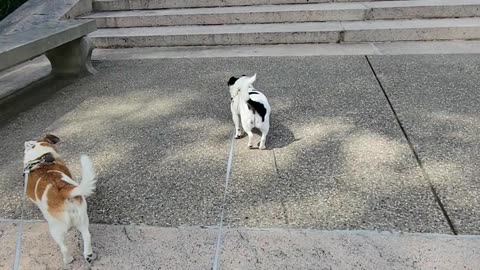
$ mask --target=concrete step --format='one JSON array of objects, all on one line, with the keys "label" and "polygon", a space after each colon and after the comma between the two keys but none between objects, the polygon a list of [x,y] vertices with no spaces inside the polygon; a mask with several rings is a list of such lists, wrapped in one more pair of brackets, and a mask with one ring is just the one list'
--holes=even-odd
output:
[{"label": "concrete step", "polygon": [[[476,269],[480,261],[480,235],[460,235],[409,233],[366,231],[326,231],[310,229],[250,228],[223,228],[221,245],[215,246],[220,230],[215,227],[184,226],[180,227],[159,227],[139,225],[124,225],[90,224],[93,250],[99,255],[91,267],[82,259],[81,248],[81,235],[76,231],[71,229],[66,238],[68,247],[76,259],[68,269],[100,269],[105,270],[134,269],[138,270],[151,269],[186,270],[212,269],[217,249],[221,254],[218,259],[222,269],[351,269],[359,269],[358,264],[364,269],[457,269],[460,264],[463,269]],[[24,226],[24,230],[20,262],[20,269],[62,269],[61,254],[48,232],[47,223],[30,221]],[[0,269],[12,269],[18,225],[16,220],[0,222],[1,239],[0,260]],[[293,265],[302,267],[288,267]]]},{"label": "concrete step", "polygon": [[125,47],[187,46],[237,45],[258,44],[319,43],[377,42],[392,41],[408,41],[451,40],[460,39],[465,40],[480,39],[480,18],[462,18],[460,19],[384,20],[370,21],[332,22],[269,24],[249,24],[202,26],[180,26],[158,27],[128,28],[114,28],[100,29],[90,35],[98,48]]},{"label": "concrete step", "polygon": [[275,5],[235,7],[155,10],[138,10],[95,13],[82,18],[95,19],[98,27],[103,28],[126,27],[143,27],[185,25],[210,25],[233,24],[276,23],[309,22],[334,21],[348,21],[378,19],[410,19],[433,18],[470,17],[480,16],[480,0],[459,0],[455,1],[447,0],[432,1],[428,0],[412,1],[341,3],[302,4],[294,5]]},{"label": "concrete step", "polygon": [[[228,58],[233,56],[237,57],[266,57],[313,56],[344,56],[387,55],[421,55],[464,54],[480,54],[480,40],[451,40],[447,41],[413,41],[362,43],[324,44],[292,44],[258,45],[218,46],[187,46],[165,47],[98,49],[94,49],[91,59],[100,61],[123,60],[152,59],[204,58]],[[21,81],[25,75],[24,70],[19,70],[15,75]],[[7,82],[0,76],[0,89]],[[45,67],[36,67],[31,69],[34,71],[45,70]]]},{"label": "concrete step", "polygon": [[129,10],[156,9],[181,8],[219,7],[238,6],[266,5],[289,4],[327,3],[330,2],[351,2],[374,1],[380,1],[378,0],[147,0],[93,0],[93,9],[97,11]]}]

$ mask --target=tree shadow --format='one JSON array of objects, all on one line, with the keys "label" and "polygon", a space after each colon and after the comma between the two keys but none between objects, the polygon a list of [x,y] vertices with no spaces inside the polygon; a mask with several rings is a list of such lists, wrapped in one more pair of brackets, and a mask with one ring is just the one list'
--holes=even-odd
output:
[{"label": "tree shadow", "polygon": [[[394,229],[415,231],[431,231],[444,223],[429,190],[425,185],[414,159],[364,58],[313,57],[280,59],[168,59],[163,60],[99,62],[97,75],[80,80],[62,90],[63,95],[56,95],[16,117],[0,130],[0,135],[13,143],[4,149],[6,160],[0,170],[4,208],[2,215],[17,218],[22,185],[17,176],[21,169],[22,140],[35,138],[46,132],[56,133],[64,140],[61,150],[74,171],[78,171],[78,155],[83,152],[91,155],[98,170],[98,190],[88,201],[92,223],[127,224],[146,224],[162,226],[201,225],[216,225],[222,204],[229,144],[233,129],[229,108],[229,96],[223,80],[230,74],[253,73],[245,67],[277,67],[275,75],[259,80],[258,87],[269,96],[273,108],[271,137],[268,142],[274,151],[250,151],[246,154],[235,148],[234,161],[242,160],[247,163],[234,164],[228,198],[227,211],[238,216],[228,215],[227,220],[253,213],[248,223],[230,223],[234,226],[253,226],[257,225],[303,227],[334,229]],[[286,60],[303,64],[294,68],[278,64]],[[278,215],[278,222],[267,219],[270,215]],[[349,75],[350,81],[345,82],[345,73]],[[28,212],[28,217],[35,217],[35,213]],[[15,208],[13,213],[8,212],[10,207]]]}]

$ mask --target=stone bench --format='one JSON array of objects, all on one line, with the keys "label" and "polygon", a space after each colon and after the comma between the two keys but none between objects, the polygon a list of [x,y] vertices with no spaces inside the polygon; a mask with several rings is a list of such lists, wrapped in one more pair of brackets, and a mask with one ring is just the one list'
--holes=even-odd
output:
[{"label": "stone bench", "polygon": [[86,74],[93,74],[95,71],[91,64],[91,55],[94,45],[86,36],[88,34],[96,30],[96,25],[94,21],[89,21],[81,20],[79,21],[51,21],[43,22],[26,30],[0,36],[0,71],[10,68],[28,60],[32,59],[43,54],[47,55],[52,67],[52,74],[56,76],[82,76]]}]

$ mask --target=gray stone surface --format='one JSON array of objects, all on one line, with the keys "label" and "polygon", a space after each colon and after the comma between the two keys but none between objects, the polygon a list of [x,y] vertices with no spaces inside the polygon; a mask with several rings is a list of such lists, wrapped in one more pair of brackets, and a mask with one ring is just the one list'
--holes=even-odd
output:
[{"label": "gray stone surface", "polygon": [[[137,9],[135,10],[149,9],[183,8],[219,7],[232,6],[270,5],[285,4],[296,4],[338,2],[361,2],[382,1],[386,0],[166,0],[150,0],[146,2],[141,0],[94,0],[93,3],[94,10],[98,11],[121,10]],[[409,2],[413,0],[405,0]]]},{"label": "gray stone surface", "polygon": [[416,269],[433,270],[467,269],[472,270],[477,269],[480,262],[480,237],[419,234],[399,234],[353,231],[288,230],[282,229],[228,229],[226,233],[221,258],[220,269],[238,270],[285,269],[293,270],[318,269],[336,269],[340,270],[363,269],[381,269],[412,270]]},{"label": "gray stone surface", "polygon": [[173,47],[160,47],[138,48],[112,49],[96,49],[93,53],[93,58],[97,60],[121,60],[144,59],[173,58],[204,58],[229,57],[233,56],[238,57],[269,56],[315,56],[362,55],[392,55],[415,54],[476,54],[480,53],[480,41],[432,41],[428,42],[401,42],[379,43],[339,44],[302,44],[268,45],[223,46]]},{"label": "gray stone surface", "polygon": [[480,97],[478,93],[480,56],[476,55],[452,56],[392,56],[372,57],[372,61],[386,90],[390,96],[393,104],[422,161],[429,176],[445,205],[447,211],[459,232],[465,234],[480,234],[480,171],[479,167],[480,157],[480,149],[479,128],[480,116],[479,111]]},{"label": "gray stone surface", "polygon": [[42,0],[29,0],[24,4],[4,19],[0,21],[0,34],[3,35],[10,34],[16,32],[22,32],[28,30],[34,26],[45,23],[45,22],[54,21],[62,19],[70,19],[89,12],[92,10],[92,0],[50,0],[46,1]]},{"label": "gray stone surface", "polygon": [[418,232],[437,232],[448,233],[449,229],[412,154],[363,56],[351,57],[267,58],[239,58],[230,69],[233,75],[257,73],[256,88],[266,94],[272,107],[272,132],[267,140],[268,151],[246,150],[246,138],[236,142],[226,210],[226,223],[230,226],[312,228],[329,229],[371,229]]},{"label": "gray stone surface", "polygon": [[409,55],[422,54],[439,54],[437,55],[446,54],[476,54],[480,53],[480,41],[476,40],[467,41],[463,40],[458,40],[454,41],[442,41],[420,42],[398,42],[376,43],[373,44],[379,53],[377,53],[383,55],[401,55],[405,54]]},{"label": "gray stone surface", "polygon": [[[90,226],[93,250],[97,255],[97,260],[90,266],[83,260],[81,236],[77,231],[73,230],[68,234],[67,245],[71,250],[75,260],[68,269],[78,270],[83,269],[101,270],[108,269],[116,270],[125,269],[162,269],[183,270],[210,269],[215,247],[215,240],[218,230],[214,228],[187,227],[169,228],[142,226],[120,226],[95,224]],[[20,269],[61,269],[62,265],[61,254],[55,243],[49,234],[47,223],[29,223],[25,224],[20,262]],[[0,269],[12,269],[15,250],[17,225],[8,222],[1,222],[0,227]]]},{"label": "gray stone surface", "polygon": [[[3,162],[0,166],[0,218],[19,218],[22,197],[21,159],[23,142],[51,131],[63,138],[60,149],[78,180],[80,152],[92,155],[99,177],[97,192],[88,200],[91,223],[124,224],[129,226],[92,225],[92,235],[100,258],[91,269],[150,269],[152,265],[164,266],[168,269],[208,269],[211,265],[223,196],[228,148],[233,130],[228,104],[229,100],[225,80],[232,75],[258,73],[257,88],[267,94],[273,107],[272,132],[265,151],[246,149],[246,139],[235,141],[232,173],[227,198],[224,241],[220,258],[222,269],[318,269],[321,263],[334,269],[369,268],[376,266],[395,269],[451,269],[460,264],[464,269],[476,269],[478,238],[440,235],[398,235],[357,232],[326,232],[293,228],[352,229],[450,233],[425,181],[364,58],[357,57],[277,57],[174,59],[97,62],[98,75],[79,79],[18,115],[0,123]],[[437,56],[376,56],[373,62],[422,158],[426,168],[460,234],[478,234],[478,171],[475,165],[478,156],[476,76],[478,56]],[[44,226],[27,225],[23,261],[33,269],[56,268],[59,256]],[[11,225],[0,224],[0,264],[8,269],[13,255],[15,230]],[[26,219],[41,219],[38,209],[26,200]],[[147,224],[179,228],[144,227],[134,224]],[[73,269],[85,267],[79,259]],[[267,227],[263,230],[236,227]]]},{"label": "gray stone surface", "polygon": [[448,0],[437,0],[433,1],[427,0],[419,0],[415,1],[390,1],[368,2],[363,4],[369,9],[369,19],[381,19],[422,18],[448,18],[469,17],[480,16],[480,11],[479,7],[480,1],[476,0],[458,0],[454,1]]},{"label": "gray stone surface", "polygon": [[0,100],[10,95],[18,90],[23,88],[49,75],[51,71],[51,66],[49,60],[45,56],[41,56],[14,67],[0,72]]},{"label": "gray stone surface", "polygon": [[398,20],[363,21],[351,22],[340,22],[345,31],[343,42],[372,42],[395,41],[439,40],[474,39],[480,38],[480,18],[463,18],[459,19],[453,18],[448,19]]},{"label": "gray stone surface", "polygon": [[[66,4],[71,8],[66,12],[65,12],[61,19],[73,19],[85,14],[91,13],[93,9],[93,0],[72,0],[75,2]],[[63,2],[66,3],[66,1]]]},{"label": "gray stone surface", "polygon": [[[111,49],[95,49],[93,53],[93,58],[99,60],[118,60],[141,59],[176,58],[184,58],[229,57],[233,56],[238,57],[267,56],[301,56],[324,55],[367,55],[379,53],[373,44],[288,44],[283,45],[254,45],[232,46],[199,46],[159,47]],[[465,48],[462,52],[480,51],[480,41]],[[452,51],[456,47],[460,47],[452,44]],[[412,43],[407,47],[412,49]]]},{"label": "gray stone surface", "polygon": [[[96,60],[125,60],[171,58],[206,58],[229,57],[233,55],[237,57],[266,56],[316,56],[329,55],[333,56],[340,55],[392,55],[415,54],[480,54],[480,41],[432,41],[430,42],[402,42],[380,43],[342,44],[308,44],[237,46],[171,47],[134,48],[120,49],[98,49],[93,51],[92,58]],[[5,71],[0,72],[0,81],[1,97],[5,96],[42,78],[49,74],[51,70],[49,60],[43,56]]]},{"label": "gray stone surface", "polygon": [[[460,269],[475,270],[480,262],[480,236],[454,236],[433,234],[385,233],[387,232],[299,230],[271,228],[261,229],[236,229],[226,228],[219,260],[219,269],[235,270],[268,269],[336,269],[343,270],[360,269],[443,270]],[[67,245],[71,250],[75,259],[70,269],[78,270],[82,269],[158,269],[181,270],[212,269],[215,251],[215,243],[218,232],[218,228],[185,227],[171,228],[133,225],[127,226],[91,224],[91,228],[93,250],[99,255],[90,267],[82,259],[79,233],[71,231],[68,236]],[[29,222],[25,226],[20,261],[21,269],[60,269],[62,265],[60,252],[49,235],[46,224]],[[0,222],[0,269],[11,269],[14,255],[17,226],[11,222]]]},{"label": "gray stone surface", "polygon": [[[265,92],[270,99],[273,109],[272,131],[267,151],[247,150],[245,138],[236,142],[231,181],[226,208],[226,223],[232,226],[340,229],[375,229],[400,231],[449,233],[448,228],[412,155],[364,58],[358,57],[274,57],[240,58],[166,59],[142,61],[105,61],[97,63],[99,72],[96,76],[84,78],[46,97],[26,111],[1,123],[2,151],[5,160],[0,167],[0,216],[6,218],[19,218],[22,197],[21,160],[23,142],[52,131],[63,139],[60,149],[77,177],[79,153],[87,153],[93,157],[99,176],[98,192],[89,200],[92,222],[114,224],[147,224],[165,226],[217,224],[223,193],[229,139],[233,130],[228,104],[229,99],[225,82],[230,75],[258,73],[257,88]],[[376,59],[373,63],[386,70],[382,78],[401,88],[393,88],[397,99],[410,106],[401,116],[407,115],[424,129],[411,128],[410,133],[421,129],[421,157],[431,157],[434,163],[426,170],[438,180],[436,186],[461,233],[478,234],[476,163],[475,110],[474,88],[477,56],[468,55],[398,58],[398,65],[392,64],[392,58]],[[26,203],[27,218],[40,218],[39,211],[30,203]],[[440,108],[445,111],[425,114],[417,108]],[[440,92],[449,103],[437,97]],[[430,100],[422,102],[421,95]],[[423,115],[430,115],[426,122]]]},{"label": "gray stone surface", "polygon": [[335,22],[327,22],[323,23],[299,23],[277,24],[253,24],[231,25],[197,26],[142,27],[136,28],[116,28],[100,29],[90,35],[98,48],[118,47],[138,47],[161,46],[227,45],[250,44],[304,43],[333,43],[338,41],[342,29],[339,23]]},{"label": "gray stone surface", "polygon": [[[229,140],[231,133],[227,93],[224,82],[228,71],[219,72],[231,63],[225,60],[219,63],[210,59],[102,62],[97,67],[99,71],[96,75],[81,79],[53,94],[44,102],[3,124],[0,133],[11,142],[1,149],[7,158],[0,168],[1,217],[18,218],[22,196],[21,161],[23,142],[38,137],[47,132],[55,133],[64,141],[59,147],[73,171],[78,175],[79,155],[84,152],[92,156],[99,177],[96,194],[88,200],[92,223],[149,224],[167,226],[186,225],[207,225],[216,224],[223,191]],[[39,212],[31,203],[27,203],[27,217],[40,217]]]},{"label": "gray stone surface", "polygon": [[350,20],[364,20],[367,8],[365,6],[357,3],[347,3],[345,4],[321,4],[287,5],[254,6],[242,7],[205,8],[183,9],[140,10],[95,13],[84,17],[88,19],[95,19],[99,28],[114,27],[132,27],[155,26],[188,25],[208,25],[231,24],[260,23],[310,22],[319,21]]},{"label": "gray stone surface", "polygon": [[[236,6],[262,5],[275,4],[283,4],[306,3],[312,2],[315,3],[329,2],[329,0],[199,0],[201,1],[195,0],[153,0],[146,2],[139,0],[95,0],[93,3],[93,8],[98,11],[105,10],[117,10],[140,9],[152,9],[175,8],[188,8],[211,7]],[[352,1],[353,0],[345,0],[345,2]]]},{"label": "gray stone surface", "polygon": [[91,61],[91,57],[94,46],[90,38],[85,36],[64,44],[46,52],[46,56],[50,61],[52,69],[52,74],[55,76],[82,76],[96,73],[96,71],[93,67]]},{"label": "gray stone surface", "polygon": [[[27,30],[6,35],[0,36],[0,70],[6,69],[41,55],[47,51],[80,38],[96,30],[96,24],[92,21],[49,21],[36,26],[33,26]],[[67,50],[63,55],[67,57],[66,53],[68,53],[68,57],[75,57],[76,51]]]},{"label": "gray stone surface", "polygon": [[[269,147],[275,151],[276,167],[272,151],[246,151],[245,140],[237,141],[227,208],[227,223],[238,226],[272,226],[398,230],[424,232],[449,232],[447,227],[413,158],[363,57],[264,58],[215,58],[101,62],[97,67],[100,71],[96,76],[82,79],[54,94],[48,100],[6,123],[0,133],[7,141],[18,142],[6,145],[4,153],[8,160],[0,170],[2,217],[18,217],[21,194],[21,157],[23,141],[35,138],[46,132],[57,134],[64,141],[60,148],[74,171],[78,172],[78,154],[85,153],[92,155],[99,175],[98,192],[89,200],[92,222],[129,224],[138,223],[167,226],[216,224],[222,195],[229,139],[232,129],[225,80],[232,75],[258,73],[258,88],[269,96],[274,109]],[[28,217],[38,217],[38,210],[28,203]]]},{"label": "gray stone surface", "polygon": [[397,20],[321,22],[270,24],[256,24],[189,26],[143,27],[123,28],[111,28],[101,29],[91,34],[98,48],[123,47],[176,46],[240,45],[263,44],[324,43],[397,41],[420,41],[439,40],[476,39],[480,38],[480,18],[456,18],[452,19],[439,19]]},{"label": "gray stone surface", "polygon": [[409,19],[432,18],[448,18],[471,17],[480,15],[480,0],[467,0],[453,1],[445,0],[437,1],[421,0],[419,1],[392,1],[357,3],[330,3],[282,5],[235,6],[231,7],[196,8],[145,10],[137,10],[106,12],[99,12],[88,15],[83,18],[95,19],[99,28],[126,27],[167,26],[178,25],[207,25],[230,24],[269,23],[305,22],[328,21],[357,21],[375,19]]}]

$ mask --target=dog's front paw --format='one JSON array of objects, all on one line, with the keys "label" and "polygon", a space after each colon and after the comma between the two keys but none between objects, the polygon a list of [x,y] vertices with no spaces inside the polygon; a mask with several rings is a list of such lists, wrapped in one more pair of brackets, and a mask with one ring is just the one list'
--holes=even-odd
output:
[{"label": "dog's front paw", "polygon": [[240,139],[244,137],[245,133],[240,131],[237,131],[235,137],[235,139]]},{"label": "dog's front paw", "polygon": [[67,265],[73,262],[74,261],[74,257],[70,255],[69,255],[63,258],[63,260],[64,264]]},{"label": "dog's front paw", "polygon": [[85,259],[88,263],[92,263],[96,258],[96,256],[97,258],[96,253],[92,253],[88,255],[85,255]]}]

